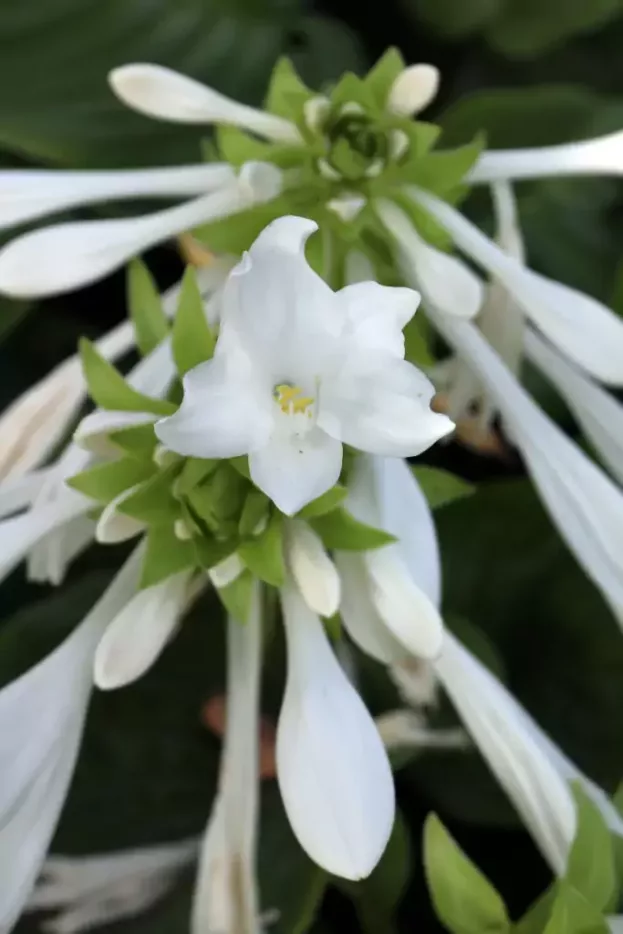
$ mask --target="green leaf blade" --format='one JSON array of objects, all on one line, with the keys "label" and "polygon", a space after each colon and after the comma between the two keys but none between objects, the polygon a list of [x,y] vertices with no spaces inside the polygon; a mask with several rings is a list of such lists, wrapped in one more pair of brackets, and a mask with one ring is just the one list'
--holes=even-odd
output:
[{"label": "green leaf blade", "polygon": [[129,264],[127,276],[127,302],[129,311],[134,327],[137,345],[141,354],[145,356],[155,349],[167,336],[169,332],[169,323],[163,309],[161,298],[152,276],[147,267],[142,261],[135,259]]},{"label": "green leaf blade", "polygon": [[188,266],[184,274],[177,309],[173,325],[172,340],[172,352],[180,376],[184,376],[191,369],[212,358],[215,346],[215,340],[208,324],[201,294],[198,285],[194,269]]}]

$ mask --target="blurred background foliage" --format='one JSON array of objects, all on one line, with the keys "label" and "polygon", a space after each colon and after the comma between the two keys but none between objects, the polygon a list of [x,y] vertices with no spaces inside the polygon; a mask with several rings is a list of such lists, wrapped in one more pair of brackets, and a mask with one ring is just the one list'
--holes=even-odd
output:
[{"label": "blurred background foliage", "polygon": [[[584,138],[623,126],[623,0],[384,0],[383,4],[338,0],[1,0],[0,5],[0,166],[100,168],[198,161],[201,129],[154,122],[125,110],[107,88],[106,73],[129,61],[153,61],[188,73],[243,101],[259,104],[276,57],[289,54],[307,82],[320,88],[348,69],[364,72],[389,44],[398,46],[409,62],[428,61],[442,69],[442,91],[426,117],[440,122],[448,145],[464,141],[483,130],[492,148],[550,144]],[[623,776],[623,645],[614,619],[553,530],[513,451],[503,459],[481,457],[453,443],[430,453],[429,460],[475,482],[475,495],[437,510],[444,565],[444,608],[448,622],[501,674],[523,703],[591,776],[613,791]],[[217,606],[206,597],[154,669],[135,686],[93,699],[84,749],[54,848],[57,852],[86,853],[178,839],[200,833],[208,816],[218,768],[219,740],[202,721],[203,704],[224,689],[223,632]],[[281,910],[274,934],[438,931],[424,881],[421,856],[422,822],[434,808],[466,851],[502,893],[512,916],[520,915],[549,882],[546,868],[476,753],[433,752],[410,761],[396,773],[402,816],[383,862],[370,880],[357,886],[336,885],[309,862],[291,836],[273,779],[264,783],[260,864],[263,907]],[[535,268],[609,301],[623,313],[623,188],[610,179],[527,182],[517,187],[529,259]],[[79,334],[100,335],[124,316],[124,280],[121,274],[81,292],[32,305],[0,301],[0,401],[5,404],[74,350]],[[30,587],[18,571],[1,591],[0,678],[3,684],[25,669],[75,626],[117,567],[121,549],[92,550],[74,567],[60,591]],[[159,934],[183,931],[192,881],[188,878],[149,915],[117,926],[117,930]],[[283,685],[283,646],[274,632],[264,686],[264,714],[275,718]],[[381,668],[368,661],[362,668],[362,684],[376,713],[395,705],[397,697]],[[181,265],[173,246],[156,250],[147,258],[162,288],[177,279]],[[532,388],[572,434],[577,429],[562,403],[527,373]],[[488,198],[482,192],[468,200],[467,209],[485,228],[491,225]],[[443,700],[432,722],[447,725],[457,719]]]}]

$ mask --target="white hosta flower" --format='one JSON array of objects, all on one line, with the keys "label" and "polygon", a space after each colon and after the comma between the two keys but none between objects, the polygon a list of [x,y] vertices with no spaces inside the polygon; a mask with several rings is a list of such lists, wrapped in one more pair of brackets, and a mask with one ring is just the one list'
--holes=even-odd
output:
[{"label": "white hosta flower", "polygon": [[260,670],[262,637],[261,598],[259,584],[255,581],[249,617],[243,625],[230,618],[228,622],[227,699],[227,721],[217,794],[202,845],[190,928],[192,933],[221,932],[234,934],[260,934],[259,910],[255,868],[258,820],[259,762],[258,738]]},{"label": "white hosta flower", "polygon": [[235,171],[227,164],[205,165],[121,171],[0,170],[0,229],[8,228],[61,210],[113,200],[148,198],[171,198],[204,194],[232,183],[235,179]]},{"label": "white hosta flower", "polygon": [[50,856],[45,862],[42,875],[27,905],[29,911],[55,911],[54,916],[43,921],[42,929],[50,934],[74,934],[140,914],[153,906],[172,888],[180,875],[195,859],[198,847],[195,839],[176,843],[104,854],[78,857]]},{"label": "white hosta flower", "polygon": [[182,571],[153,586],[138,591],[110,623],[97,647],[94,662],[94,682],[100,689],[109,690],[127,685],[141,677],[153,664],[173,636],[188,605],[191,591],[192,571]]},{"label": "white hosta flower", "polygon": [[485,151],[467,177],[468,183],[487,183],[498,180],[514,180],[549,177],[592,175],[606,175],[617,176],[623,174],[623,130],[593,139],[548,147]]},{"label": "white hosta flower", "polygon": [[623,485],[623,407],[617,399],[572,365],[534,332],[530,331],[525,336],[525,350],[528,358],[536,364],[547,379],[552,382],[569,405],[586,435],[594,445],[607,467],[619,482]]},{"label": "white hosta flower", "polygon": [[100,220],[64,223],[28,233],[12,241],[0,251],[0,292],[16,297],[35,297],[55,294],[77,288],[112,272],[133,256],[164,240],[206,223],[237,213],[276,196],[281,187],[281,173],[272,165],[260,163],[247,163],[240,171],[238,176],[221,188],[186,203],[141,217],[118,220]]},{"label": "white hosta flower", "polygon": [[0,770],[2,777],[0,792],[0,898],[0,930],[9,931],[23,910],[42,864],[66,796],[78,749],[92,681],[91,675],[93,652],[103,630],[134,592],[140,569],[140,555],[134,554],[78,628],[47,657],[15,681],[0,690]]},{"label": "white hosta flower", "polygon": [[[500,282],[532,322],[568,357],[600,381],[614,385],[623,385],[623,320],[595,299],[576,290],[529,270],[517,260],[507,255],[455,209],[435,196],[414,187],[409,187],[410,195],[443,226],[453,238],[456,245]],[[410,221],[395,208],[395,215],[389,229],[405,250],[409,236]]]},{"label": "white hosta flower", "polygon": [[293,123],[281,117],[243,105],[229,98],[191,78],[159,65],[136,63],[115,68],[109,75],[109,82],[116,95],[128,106],[148,116],[164,120],[185,123],[223,124],[241,127],[272,140],[294,143],[303,143],[300,133]]},{"label": "white hosta flower", "polygon": [[373,720],[333,653],[319,618],[314,615],[292,584],[288,583],[281,594],[287,643],[287,683],[277,731],[277,774],[286,812],[298,840],[314,861],[331,873],[350,879],[364,878],[370,873],[382,855],[390,835],[394,816],[394,793],[392,775],[383,745]]},{"label": "white hosta flower", "polygon": [[402,264],[413,268],[408,281],[416,282],[425,303],[432,302],[446,314],[469,318],[477,315],[484,301],[484,285],[462,260],[431,246],[422,239],[401,210],[389,200],[381,199],[375,205],[377,213],[390,232],[401,231],[400,244],[403,253]]},{"label": "white hosta flower", "polygon": [[440,76],[438,69],[434,66],[423,63],[407,66],[396,78],[390,90],[386,104],[387,110],[392,113],[405,117],[414,116],[426,108],[436,96],[439,88]]},{"label": "white hosta flower", "polygon": [[[335,558],[342,582],[341,616],[349,635],[367,653],[388,665],[412,656],[431,659],[440,653],[443,637],[443,625],[434,601],[413,577],[403,553],[403,533],[405,524],[412,521],[411,509],[418,510],[421,494],[406,463],[399,459],[374,457],[360,457],[354,468],[347,505],[356,518],[396,535],[400,542],[362,553],[338,553]],[[423,563],[430,561],[430,557],[422,555]]]},{"label": "white hosta flower", "polygon": [[326,551],[320,538],[307,523],[301,520],[290,520],[285,527],[285,540],[284,545],[286,560],[293,578],[310,609],[324,617],[331,617],[337,612],[340,600],[340,579],[335,566]]},{"label": "white hosta flower", "polygon": [[374,283],[353,285],[335,294],[311,269],[304,258],[304,243],[317,224],[301,218],[285,217],[274,222],[263,231],[228,280],[222,299],[223,318],[214,358],[190,371],[184,379],[185,396],[177,414],[156,423],[157,436],[170,449],[190,457],[231,457],[248,454],[251,479],[289,516],[333,486],[341,471],[343,442],[366,451],[411,456],[422,452],[452,428],[450,420],[431,411],[432,385],[416,368],[401,359],[402,328],[414,312],[418,297],[410,290],[385,288]]}]

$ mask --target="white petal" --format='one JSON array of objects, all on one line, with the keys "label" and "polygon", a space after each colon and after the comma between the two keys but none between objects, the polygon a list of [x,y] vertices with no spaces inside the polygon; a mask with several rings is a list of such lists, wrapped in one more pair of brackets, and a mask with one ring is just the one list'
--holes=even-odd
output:
[{"label": "white petal", "polygon": [[527,466],[549,512],[563,537],[588,575],[598,587],[615,611],[623,607],[623,493],[534,403],[473,325],[468,322],[453,321],[429,309],[429,315],[440,332],[478,374],[502,414],[525,458]]},{"label": "white petal", "polygon": [[0,829],[0,930],[9,931],[23,909],[39,871],[65,799],[77,752],[91,684],[90,670],[93,651],[102,629],[128,598],[136,584],[140,566],[139,556],[132,556],[84,621],[59,647],[40,663],[0,691]]},{"label": "white petal", "polygon": [[264,251],[282,250],[297,257],[304,256],[305,246],[308,239],[318,228],[318,223],[310,219],[291,215],[287,215],[276,219],[266,226],[260,233],[255,240],[249,251],[252,260],[258,259]]},{"label": "white petal", "polygon": [[391,201],[381,200],[376,205],[377,212],[388,229],[399,240],[403,253],[401,266],[413,266],[407,281],[413,281],[421,291],[425,301],[435,304],[444,313],[470,319],[477,315],[484,301],[484,287],[482,281],[458,258],[435,248],[425,242],[418,234],[404,213]]},{"label": "white petal", "polygon": [[623,175],[623,130],[617,132],[590,140],[548,147],[484,152],[466,178],[467,183],[489,182],[497,180],[554,177],[569,175]]},{"label": "white petal", "polygon": [[239,577],[244,570],[244,564],[236,552],[229,556],[208,570],[208,576],[215,587],[219,589],[226,587]]},{"label": "white petal", "polygon": [[235,178],[234,170],[228,164],[214,164],[143,170],[95,172],[82,171],[12,170],[0,171],[0,230],[61,210],[111,200],[147,197],[171,197],[202,194],[231,183]]},{"label": "white petal", "polygon": [[307,523],[301,520],[292,520],[285,525],[286,537],[285,547],[288,564],[293,578],[310,609],[322,616],[331,617],[337,612],[340,600],[340,580],[335,567],[327,553],[320,538]]},{"label": "white petal", "polygon": [[426,192],[411,188],[410,192],[452,235],[457,245],[498,279],[539,329],[564,353],[599,380],[615,385],[623,385],[623,320],[595,299],[565,285],[556,282],[525,268],[518,262],[508,256],[452,207]]},{"label": "white petal", "polygon": [[191,571],[183,571],[168,578],[156,585],[139,591],[116,616],[108,626],[97,647],[94,663],[94,682],[100,689],[111,690],[131,683],[139,678],[151,667],[175,632],[187,603]]},{"label": "white petal", "polygon": [[160,242],[206,222],[228,216],[251,206],[255,202],[246,180],[244,184],[233,184],[220,191],[206,195],[184,204],[145,216],[121,220],[103,220],[65,223],[29,233],[11,242],[0,251],[0,292],[16,297],[35,297],[55,294],[75,289],[109,274],[133,256]]},{"label": "white petal", "polygon": [[531,331],[526,334],[525,347],[528,357],[535,362],[545,377],[556,386],[571,408],[586,435],[592,442],[608,468],[618,481],[623,485],[623,407],[619,401],[573,366],[544,342],[536,333]]},{"label": "white petal", "polygon": [[559,875],[564,874],[569,849],[575,836],[576,818],[572,796],[566,783],[534,737],[517,711],[518,705],[505,689],[452,635],[448,634],[442,655],[436,664],[437,673],[465,724],[496,777],[509,796],[550,866]]},{"label": "white petal", "polygon": [[366,654],[385,664],[392,664],[405,660],[409,654],[408,649],[396,639],[379,614],[371,599],[369,579],[363,555],[355,553],[337,552],[334,558],[340,576],[341,586],[341,595],[340,614],[344,627],[351,638]]},{"label": "white petal", "polygon": [[137,491],[140,484],[129,488],[118,495],[105,506],[97,522],[95,533],[95,540],[101,544],[116,544],[133,538],[145,531],[145,523],[119,512],[117,507],[127,498]]},{"label": "white petal", "polygon": [[340,475],[342,463],[342,444],[319,429],[313,428],[304,437],[273,435],[267,445],[249,454],[249,464],[251,479],[278,507],[284,513],[291,516],[335,485]]},{"label": "white petal", "polygon": [[96,410],[81,420],[73,436],[75,443],[89,451],[102,457],[109,457],[119,453],[119,448],[107,438],[109,434],[126,428],[155,422],[157,416],[147,413],[105,410]]},{"label": "white petal", "polygon": [[350,249],[347,254],[345,260],[345,279],[348,284],[354,284],[373,280],[375,276],[375,270],[370,260],[367,255],[359,250],[354,249]]},{"label": "white petal", "polygon": [[219,353],[211,360],[201,364],[184,376],[184,398],[178,412],[157,422],[155,429],[157,437],[171,450],[183,455],[205,458],[239,456],[254,450],[267,440],[272,426],[272,386],[259,385],[252,364],[246,356],[238,352]]},{"label": "white petal", "polygon": [[51,468],[28,472],[16,479],[0,482],[0,519],[21,511],[34,502],[45,484],[49,475]]},{"label": "white petal", "polygon": [[374,352],[394,354],[400,358],[404,358],[404,344],[403,329],[415,314],[420,298],[417,292],[407,288],[384,286],[372,281],[355,283],[347,286],[336,293],[336,298],[341,308],[341,313],[349,320],[352,331],[352,340],[357,346]]},{"label": "white petal", "polygon": [[394,795],[392,775],[382,743],[374,722],[334,656],[321,624],[290,585],[282,594],[288,650],[288,668],[286,690],[277,731],[277,759],[278,779],[287,815],[300,844],[318,864],[333,874],[351,879],[365,878],[370,873],[382,855],[390,835],[394,816]]},{"label": "white petal", "polygon": [[318,425],[334,437],[362,451],[393,456],[417,456],[455,428],[453,422],[445,416],[431,411],[430,402],[434,394],[434,388],[428,379],[412,365],[389,354],[368,354],[355,355],[347,361],[331,383],[322,386]]},{"label": "white petal", "polygon": [[327,201],[327,208],[337,215],[343,221],[347,223],[355,219],[366,204],[366,200],[363,196],[355,195],[344,195]]},{"label": "white petal", "polygon": [[434,66],[422,63],[409,66],[400,73],[395,80],[390,90],[386,105],[387,109],[391,112],[403,116],[413,116],[427,107],[437,95],[440,78],[439,70]]},{"label": "white petal", "polygon": [[293,123],[277,116],[243,105],[192,79],[167,68],[157,65],[137,63],[119,67],[110,72],[109,79],[112,89],[124,103],[142,113],[155,118],[185,123],[216,123],[243,127],[274,140],[295,143],[301,142],[300,134]]}]

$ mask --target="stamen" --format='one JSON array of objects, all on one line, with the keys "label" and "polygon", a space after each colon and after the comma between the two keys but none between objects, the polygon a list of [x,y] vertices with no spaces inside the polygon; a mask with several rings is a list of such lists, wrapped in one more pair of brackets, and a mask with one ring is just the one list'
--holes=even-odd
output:
[{"label": "stamen", "polygon": [[315,401],[314,397],[303,395],[303,389],[299,386],[283,383],[275,386],[273,392],[274,397],[284,414],[306,414],[310,419],[312,416],[312,408]]}]

